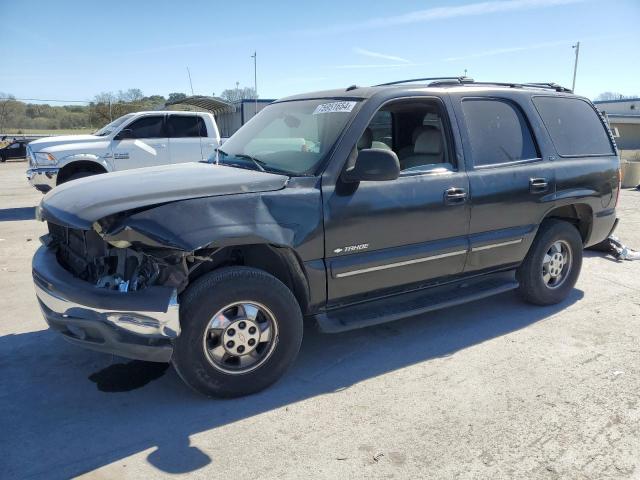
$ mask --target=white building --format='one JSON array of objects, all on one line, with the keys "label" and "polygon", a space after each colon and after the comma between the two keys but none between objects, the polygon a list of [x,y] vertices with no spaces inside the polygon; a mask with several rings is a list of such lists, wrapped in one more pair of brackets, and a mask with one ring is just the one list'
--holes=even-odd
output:
[{"label": "white building", "polygon": [[607,119],[616,140],[617,145],[620,150],[640,150],[640,98],[598,101],[593,102],[598,109],[602,112]]}]

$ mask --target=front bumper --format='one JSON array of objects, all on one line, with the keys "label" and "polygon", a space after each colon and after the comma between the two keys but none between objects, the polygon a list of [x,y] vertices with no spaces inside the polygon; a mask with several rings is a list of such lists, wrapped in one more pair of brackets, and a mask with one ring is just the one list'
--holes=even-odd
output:
[{"label": "front bumper", "polygon": [[57,183],[57,176],[60,168],[48,167],[44,168],[32,168],[27,170],[27,178],[30,184],[38,190],[45,193],[55,187]]},{"label": "front bumper", "polygon": [[157,286],[134,292],[119,292],[96,287],[75,277],[59,264],[54,252],[43,246],[38,249],[33,259],[32,270],[36,294],[45,319],[51,328],[61,333],[67,341],[83,347],[129,358],[159,362],[169,362],[173,351],[173,341],[180,333],[179,306],[175,289]]}]

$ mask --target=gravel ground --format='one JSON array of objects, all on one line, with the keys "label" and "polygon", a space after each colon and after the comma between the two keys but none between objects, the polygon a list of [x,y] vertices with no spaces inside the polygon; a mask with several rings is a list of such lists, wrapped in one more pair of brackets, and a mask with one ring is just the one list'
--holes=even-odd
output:
[{"label": "gravel ground", "polygon": [[[263,393],[231,401],[206,400],[185,388],[172,370],[78,349],[48,330],[37,305],[30,277],[30,260],[45,226],[33,220],[33,208],[42,197],[26,183],[24,161],[0,164],[0,471],[3,478],[111,478],[116,479],[187,476],[209,478],[514,478],[573,479],[640,478],[640,262],[620,262],[588,251],[579,282],[570,297],[561,305],[542,308],[521,304],[513,293],[378,327],[328,337],[307,327],[300,357],[284,379]],[[625,243],[640,249],[640,192],[628,190],[621,193],[619,235]]]}]

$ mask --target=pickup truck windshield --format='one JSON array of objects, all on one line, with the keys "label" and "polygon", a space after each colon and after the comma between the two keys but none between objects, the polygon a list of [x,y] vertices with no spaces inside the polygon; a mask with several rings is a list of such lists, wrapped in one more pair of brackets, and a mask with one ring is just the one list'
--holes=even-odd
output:
[{"label": "pickup truck windshield", "polygon": [[127,114],[118,118],[100,129],[96,131],[93,135],[98,136],[106,136],[110,134],[127,120],[133,116],[133,114]]},{"label": "pickup truck windshield", "polygon": [[351,118],[356,113],[360,102],[353,100],[319,99],[281,102],[272,104],[266,107],[223,144],[222,148],[210,158],[210,162],[240,166],[245,165],[250,168],[294,175],[304,175],[313,174],[318,166],[328,153]]}]

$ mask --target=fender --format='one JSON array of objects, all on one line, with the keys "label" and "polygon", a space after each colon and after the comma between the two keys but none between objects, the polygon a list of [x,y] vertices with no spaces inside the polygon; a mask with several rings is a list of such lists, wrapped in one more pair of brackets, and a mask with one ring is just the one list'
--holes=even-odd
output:
[{"label": "fender", "polygon": [[104,156],[97,155],[92,153],[76,153],[68,155],[58,159],[58,164],[61,169],[73,162],[82,161],[86,161],[94,163],[101,166],[103,168],[108,172],[113,171],[112,165],[109,160],[111,159],[111,153],[107,152]]},{"label": "fender", "polygon": [[162,245],[168,248],[190,252],[205,248],[220,248],[230,246],[265,244],[293,249],[303,262],[321,259],[324,253],[322,210],[319,189],[310,184],[271,192],[251,193],[198,198],[171,202],[105,218],[100,221],[103,237],[109,241],[125,240],[131,243],[138,242],[152,246]]}]

